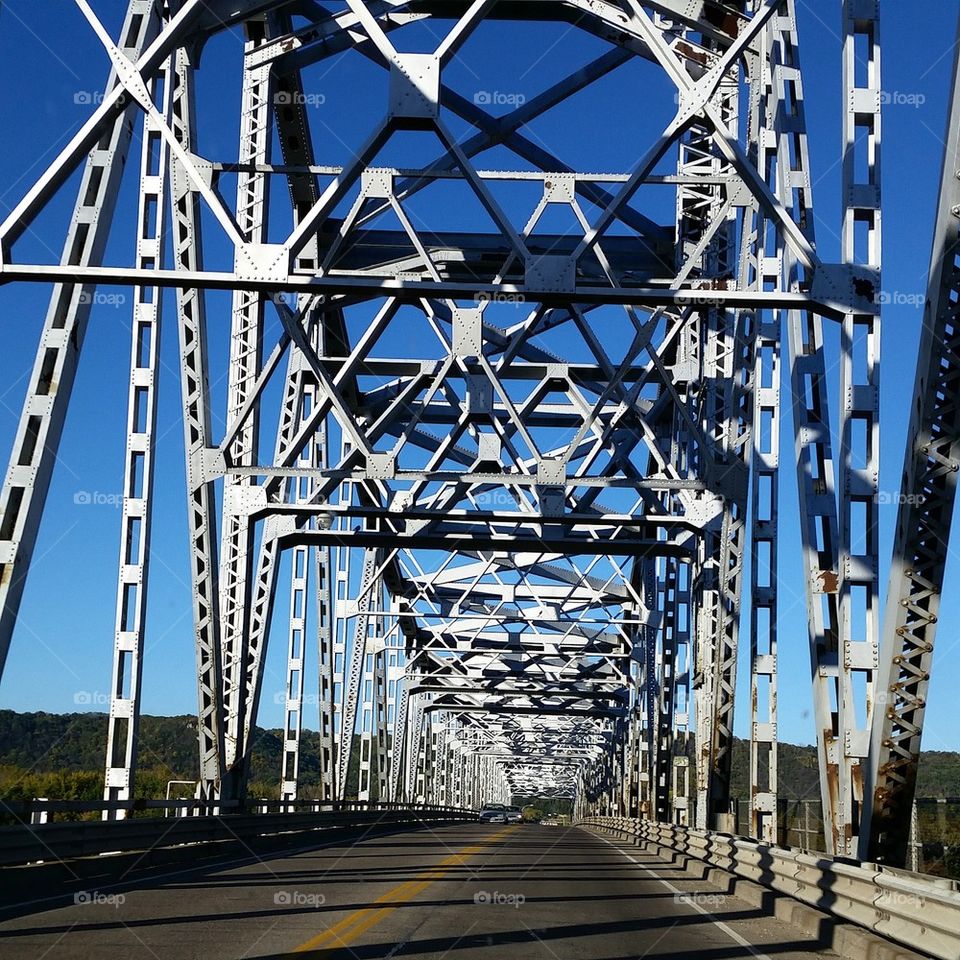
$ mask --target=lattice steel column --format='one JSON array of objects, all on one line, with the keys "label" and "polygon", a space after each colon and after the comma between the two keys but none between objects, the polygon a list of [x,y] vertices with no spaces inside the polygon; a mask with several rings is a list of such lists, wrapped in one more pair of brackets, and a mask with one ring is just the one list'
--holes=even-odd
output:
[{"label": "lattice steel column", "polygon": [[293,549],[291,556],[291,582],[290,586],[286,679],[284,702],[285,712],[281,769],[281,800],[297,800],[304,682],[306,618],[308,598],[310,559],[310,547],[298,546]]},{"label": "lattice steel column", "polygon": [[691,803],[689,757],[692,738],[690,732],[691,704],[691,630],[690,563],[681,562],[678,569],[677,598],[677,615],[675,629],[674,734],[675,739],[673,806],[673,822],[682,825],[689,825]]},{"label": "lattice steel column", "polygon": [[[832,704],[835,695],[838,659],[838,521],[822,323],[819,314],[790,310],[787,319],[795,449],[813,687],[813,710],[825,823],[832,822],[839,763],[839,747],[835,731],[836,719]],[[794,109],[781,112],[780,158],[791,157],[788,175],[780,171],[790,190],[779,197],[812,244],[816,235],[806,122],[806,113],[794,0],[788,0],[778,21],[774,55],[780,100],[788,95]],[[782,252],[785,287],[794,292],[810,277],[793,251],[785,247]],[[832,831],[828,830],[827,845],[832,844]]]},{"label": "lattice steel column", "polygon": [[[388,783],[389,787],[389,800],[400,801],[405,795],[407,752],[407,730],[410,705],[410,699],[405,685],[401,684],[401,688],[396,703],[391,745]],[[462,782],[458,772],[455,781],[455,788],[458,794],[462,787]],[[461,756],[458,748],[456,756]]]},{"label": "lattice steel column", "polygon": [[654,819],[665,823],[671,821],[670,807],[671,773],[674,757],[676,654],[676,640],[678,609],[678,561],[674,558],[663,558],[664,572],[661,591],[661,627],[660,631],[658,700],[656,716],[656,735],[654,788],[655,804]]},{"label": "lattice steel column", "polygon": [[[358,800],[382,799],[386,794],[384,778],[386,770],[386,722],[385,644],[383,634],[383,616],[376,616],[373,636],[366,642],[359,709],[360,730]],[[378,597],[375,602],[377,607],[382,607],[382,598]],[[376,798],[373,786],[376,781]]]},{"label": "lattice steel column", "polygon": [[[410,698],[411,707],[407,727],[407,751],[405,776],[406,790],[405,796],[408,802],[420,802],[419,792],[425,720],[425,714],[423,702],[424,696],[418,694]],[[473,791],[476,787],[475,778],[476,772],[471,765],[468,775],[467,789],[469,796],[473,797]],[[470,753],[471,764],[476,758],[475,753]]]},{"label": "lattice steel column", "polygon": [[[179,348],[187,483],[187,500],[198,691],[198,733],[200,757],[198,796],[213,800],[219,792],[223,752],[223,729],[221,718],[222,679],[220,661],[216,532],[216,494],[212,477],[207,470],[206,452],[211,443],[206,324],[203,290],[181,286],[177,290]],[[178,157],[171,160],[171,194],[175,269],[192,273],[202,268],[199,198],[196,188]],[[196,140],[192,53],[181,47],[175,58],[170,124],[179,147],[191,153]]]},{"label": "lattice steel column", "polygon": [[[296,799],[302,722],[307,610],[309,599],[309,572],[314,548],[297,542],[291,552],[291,582],[288,633],[281,799]],[[329,650],[325,650],[324,637],[329,631],[329,602],[325,563],[328,552],[320,547],[319,557],[313,557],[319,650],[321,757],[321,795],[326,799],[332,798],[329,758],[323,746],[324,729],[329,730],[328,687],[324,685],[325,671],[329,663]],[[278,434],[278,447],[285,447],[312,413],[318,401],[315,375],[301,352],[292,346],[286,386],[287,399],[292,395],[296,415],[291,415],[285,403]],[[309,474],[322,471],[327,461],[325,428],[321,428],[307,440],[295,464],[300,474],[290,479],[287,492],[290,503],[306,504],[313,499],[316,484]],[[319,349],[323,339],[323,318],[312,298],[302,298],[298,306],[307,319],[306,339],[314,350]],[[268,583],[274,579],[273,565],[276,561],[276,543],[261,543],[258,567],[260,578]],[[258,696],[253,694],[247,712],[251,720]],[[247,663],[247,669],[261,669],[258,656]],[[264,538],[269,541],[274,534],[268,517]],[[247,689],[259,691],[259,682],[247,678]],[[244,743],[249,735],[249,728],[244,729]]]},{"label": "lattice steel column", "polygon": [[960,335],[957,312],[960,293],[960,58],[955,61],[946,134],[946,143],[916,377],[909,421],[887,598],[869,767],[859,856],[896,866],[906,865],[922,733],[960,466]]},{"label": "lattice steel column", "polygon": [[[780,339],[781,311],[757,310],[755,323],[754,358],[751,381],[753,394],[750,514],[751,534],[751,600],[750,623],[751,708],[749,775],[750,794],[749,801],[750,835],[768,842],[776,842],[778,834],[777,627],[777,549],[781,391]],[[776,21],[764,31],[760,55],[751,57],[750,114],[748,140],[757,168],[782,200],[789,204],[791,165],[788,138],[791,131],[782,129],[790,121],[782,105],[788,102],[786,82],[777,60],[777,25],[784,21]],[[776,290],[782,287],[783,265],[779,249],[769,250],[764,244],[770,226],[766,214],[755,203],[745,214],[740,267],[741,284],[759,290]]]},{"label": "lattice steel column", "polygon": [[380,589],[380,551],[369,549],[364,551],[363,566],[353,613],[355,621],[346,682],[343,686],[339,757],[339,787],[343,800],[352,754],[353,743],[363,691],[362,682],[365,662],[372,642],[370,610]]},{"label": "lattice steel column", "polygon": [[[332,722],[332,759],[334,767],[334,790],[337,799],[343,799],[346,786],[346,766],[343,757],[342,744],[345,726],[344,713],[347,661],[347,640],[349,632],[349,621],[347,617],[347,610],[351,588],[351,550],[345,546],[330,549],[332,561],[334,595],[333,606],[331,673]],[[352,484],[345,480],[340,486],[341,501],[352,496]],[[345,518],[340,518],[341,530],[346,528],[347,522]],[[348,751],[346,763],[350,762]]]},{"label": "lattice steel column", "polygon": [[[872,313],[846,314],[841,328],[841,461],[839,525],[839,665],[838,715],[841,756],[833,830],[833,853],[855,856],[863,799],[863,770],[869,751],[879,653],[879,579],[878,544],[880,332],[879,309]],[[860,277],[852,272],[850,283],[867,286],[873,281],[874,300],[878,302],[881,255],[881,67],[878,0],[845,0],[843,7],[844,45],[843,72],[846,109],[844,114],[843,177],[844,217],[842,235],[843,263],[859,269]],[[860,278],[869,271],[872,280]]]},{"label": "lattice steel column", "polygon": [[[709,447],[700,449],[694,458],[704,477],[713,484],[722,504],[721,519],[704,530],[705,552],[698,579],[700,622],[698,637],[699,652],[697,676],[698,825],[712,827],[728,806],[741,588],[746,500],[745,469],[748,429],[741,426],[735,382],[744,361],[735,317],[727,310],[701,309],[699,321],[699,356],[702,393],[699,423]],[[717,179],[731,172],[730,162],[720,153],[707,128],[695,124],[681,144],[681,161],[677,171],[688,180],[678,191],[678,232],[685,260],[696,250],[697,276],[714,280],[730,276],[735,253],[729,242],[739,199],[734,188],[720,186]],[[728,76],[721,81],[712,101],[727,134],[737,130],[739,90],[736,80]]]},{"label": "lattice steel column", "polygon": [[331,588],[333,577],[331,550],[327,547],[316,547],[313,551],[316,587],[315,607],[318,654],[319,690],[319,729],[320,739],[319,776],[320,798],[324,800],[333,800],[337,797],[336,780],[336,754],[334,679],[334,601]]},{"label": "lattice steel column", "polygon": [[[225,719],[225,770],[231,777],[223,786],[232,796],[241,792],[245,754],[244,731],[247,653],[253,578],[253,528],[248,516],[228,508],[253,485],[252,478],[228,473],[224,478],[223,500],[225,505],[221,545],[220,600],[222,666]],[[244,68],[242,96],[236,219],[239,234],[247,249],[236,253],[240,272],[252,271],[255,266],[241,261],[253,257],[252,251],[267,241],[268,203],[267,174],[251,167],[269,164],[272,141],[273,103],[270,67]],[[261,365],[264,304],[260,293],[239,289],[233,292],[227,411],[227,423],[238,418],[256,384]],[[253,408],[225,451],[228,466],[247,466],[257,461],[259,434],[259,408]],[[247,21],[246,58],[266,39],[262,21]]]},{"label": "lattice steel column", "polygon": [[[158,360],[162,290],[158,287],[135,286],[133,290],[133,308],[119,565],[116,606],[114,652],[105,764],[104,799],[123,801],[132,798],[137,761],[144,633],[146,618],[146,599],[152,517],[154,442],[156,423]],[[144,116],[140,172],[140,198],[138,212],[137,262],[144,267],[163,266],[164,225],[167,217],[166,193],[169,153],[155,119]],[[172,64],[169,60],[157,74],[153,90],[163,92],[162,110],[165,117],[169,110]],[[103,819],[125,819],[125,810],[106,810]]]}]

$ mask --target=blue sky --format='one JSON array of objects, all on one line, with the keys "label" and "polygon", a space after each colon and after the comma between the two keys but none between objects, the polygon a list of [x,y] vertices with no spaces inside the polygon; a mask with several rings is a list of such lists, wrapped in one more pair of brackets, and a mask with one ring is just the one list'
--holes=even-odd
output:
[{"label": "blue sky", "polygon": [[[104,708],[110,680],[119,511],[109,503],[77,504],[80,492],[115,499],[121,484],[129,336],[129,291],[103,289],[127,297],[125,303],[100,302],[94,310],[41,534],[0,693],[0,707],[59,712]],[[884,88],[892,95],[884,114],[885,288],[895,301],[884,312],[881,489],[898,490],[939,175],[957,15],[957,4],[943,0],[906,4],[884,1]],[[0,17],[0,122],[7,134],[0,158],[0,215],[8,212],[91,111],[90,100],[102,87],[108,68],[107,58],[75,5],[65,0],[5,0]],[[152,714],[192,713],[195,707],[175,331],[170,310],[162,345],[154,533],[142,708]],[[650,71],[610,75],[586,99],[542,117],[532,132],[580,169],[623,169],[646,147],[651,127],[664,124],[674,106],[669,86]],[[840,54],[839,3],[799,3],[820,253],[827,260],[839,259]],[[475,38],[444,78],[468,99],[483,91],[531,97],[604,46],[575,31],[491,25]],[[780,734],[787,742],[813,741],[808,655],[789,408],[783,430],[780,552]],[[382,101],[382,72],[357,58],[339,58],[307,72],[306,91],[317,95],[310,113],[321,162],[340,163]],[[40,286],[0,287],[0,460],[10,449],[50,290]],[[217,38],[203,54],[200,153],[217,160],[235,157],[240,41],[237,34]],[[960,593],[948,587],[960,573],[955,555],[949,565],[924,742],[927,749],[960,749],[950,690],[960,671]],[[19,257],[55,258],[76,191],[67,188],[19,244]],[[269,654],[260,723],[281,724],[283,708],[273,698],[284,686],[284,639],[279,632]],[[119,262],[131,256],[132,216],[119,215],[107,257]],[[230,302],[222,294],[208,300],[214,353],[223,345]],[[437,149],[399,140],[381,162],[412,163],[433,155]],[[895,506],[881,508],[883,584],[889,559]],[[215,432],[223,426],[223,361],[213,361]],[[115,0],[93,3],[115,36],[125,7]],[[135,177],[127,177],[120,208],[135,208]],[[748,699],[742,682],[737,734],[746,733]],[[455,220],[447,210],[423,209],[439,229]],[[492,151],[481,165],[506,167],[510,162],[505,151]],[[830,363],[836,362],[836,329],[826,324]],[[568,127],[583,126],[586,135],[570,138]],[[836,366],[830,396],[836,414]],[[450,122],[455,134],[464,136],[466,125]]]}]

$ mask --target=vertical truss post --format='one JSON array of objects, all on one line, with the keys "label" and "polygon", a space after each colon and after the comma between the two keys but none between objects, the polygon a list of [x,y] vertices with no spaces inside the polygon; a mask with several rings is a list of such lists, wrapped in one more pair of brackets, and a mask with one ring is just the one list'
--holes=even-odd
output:
[{"label": "vertical truss post", "polygon": [[[158,287],[134,286],[121,527],[115,621],[115,637],[105,764],[104,800],[123,801],[132,798],[137,760],[143,646],[151,530],[154,448],[156,421],[158,362],[162,290]],[[166,182],[169,151],[153,118],[145,114],[141,146],[140,191],[136,261],[142,267],[163,266]],[[167,117],[170,93],[170,60],[156,73],[155,90],[163,89],[163,116]],[[125,819],[126,810],[105,810],[104,819]]]},{"label": "vertical truss post", "polygon": [[[225,749],[224,766],[228,779],[221,787],[227,795],[238,796],[244,788],[247,746],[243,741],[247,690],[247,650],[252,602],[253,525],[243,511],[229,509],[253,483],[252,478],[227,474],[224,478],[224,518],[222,534],[220,587],[221,647],[225,725],[224,735]],[[246,248],[237,251],[238,261],[254,257],[250,250],[267,242],[267,174],[249,167],[269,163],[272,138],[271,72],[269,65],[248,68],[245,61],[243,80],[237,197],[237,227]],[[260,293],[238,289],[233,293],[227,409],[227,423],[239,415],[257,381],[261,363],[264,304]],[[226,451],[228,467],[255,464],[258,454],[259,408],[253,409]],[[247,22],[246,57],[265,39],[265,22],[256,20]],[[236,269],[242,272],[250,267],[239,261]]]},{"label": "vertical truss post", "polygon": [[382,797],[392,800],[395,781],[395,762],[394,753],[396,742],[395,733],[399,720],[399,704],[404,684],[404,665],[400,662],[404,652],[398,640],[403,636],[398,620],[390,618],[395,620],[391,629],[385,631],[386,648],[385,653],[384,678],[386,684],[384,721],[385,779]]},{"label": "vertical truss post", "polygon": [[644,600],[648,609],[655,612],[655,617],[641,628],[640,634],[643,639],[642,659],[639,665],[641,679],[639,711],[641,716],[642,741],[639,745],[639,806],[643,816],[654,816],[656,805],[655,783],[659,695],[658,684],[658,638],[664,616],[664,594],[662,588],[662,578],[658,577],[658,570],[662,570],[666,560],[659,558],[646,563],[643,580]]},{"label": "vertical truss post", "polygon": [[[423,694],[416,694],[411,699],[411,715],[408,720],[407,737],[406,796],[408,802],[420,802],[419,792],[422,757],[422,748],[424,737],[424,719]],[[475,786],[475,772],[471,765],[468,785],[468,789],[472,791]],[[476,755],[471,752],[470,757],[472,761],[476,759]]]},{"label": "vertical truss post", "polygon": [[[432,714],[424,711],[422,721],[422,732],[420,738],[420,747],[417,768],[415,803],[427,803],[433,769]],[[479,758],[482,767],[486,766],[486,758]]]},{"label": "vertical truss post", "polygon": [[465,804],[462,779],[462,765],[463,755],[462,750],[457,743],[456,748],[452,750],[451,763],[451,799],[453,804],[458,807],[463,807]]},{"label": "vertical truss post", "polygon": [[[198,691],[198,734],[200,761],[198,797],[214,800],[219,792],[223,755],[223,728],[221,722],[221,670],[219,645],[215,492],[213,480],[207,469],[206,452],[211,443],[206,324],[203,292],[198,288],[177,287],[178,330],[187,486],[187,500]],[[170,176],[175,269],[193,273],[201,268],[201,250],[199,198],[186,170],[177,158],[172,157]],[[192,54],[182,47],[175,56],[170,123],[178,145],[190,153],[196,141]]]},{"label": "vertical truss post", "polygon": [[673,822],[680,825],[689,825],[690,806],[689,757],[690,734],[689,730],[690,714],[691,651],[690,564],[682,561],[678,567],[677,598],[677,615],[674,626],[675,634],[674,725],[675,749],[674,764]]},{"label": "vertical truss post", "polygon": [[[389,800],[396,802],[404,800],[405,780],[404,774],[407,752],[407,730],[410,705],[410,699],[405,685],[401,683],[395,709],[395,720],[393,725],[388,784],[389,782]],[[458,792],[463,788],[458,772],[455,782],[455,787]],[[458,758],[461,752],[457,750],[456,755]]]},{"label": "vertical truss post", "polygon": [[758,331],[751,517],[752,537],[751,606],[751,682],[750,799],[751,835],[767,842],[776,842],[778,825],[777,636],[777,526],[779,491],[780,389],[780,342],[778,321],[773,319],[760,322]]},{"label": "vertical truss post", "polygon": [[666,823],[671,821],[670,806],[671,772],[674,756],[676,640],[678,606],[678,562],[675,557],[661,558],[664,569],[661,595],[660,664],[656,718],[656,746],[653,754],[655,771],[654,778],[655,820]]},{"label": "vertical truss post", "polygon": [[320,799],[328,801],[336,799],[335,718],[334,682],[334,635],[333,598],[331,592],[331,550],[327,547],[316,547],[313,553],[316,588],[315,600],[319,680],[319,729],[320,739],[319,775]]},{"label": "vertical truss post", "polygon": [[[822,324],[821,318],[811,311],[790,310],[787,321],[795,451],[813,692],[813,709],[825,824],[833,823],[840,760],[835,707],[838,659],[838,522]],[[780,116],[777,162],[783,192],[779,198],[811,244],[815,239],[813,201],[802,76],[794,0],[788,0],[776,22],[774,79]],[[810,278],[790,248],[783,244],[781,248],[785,286],[794,293]],[[834,830],[826,829],[827,850],[833,850]]]},{"label": "vertical truss post", "polygon": [[877,695],[859,857],[897,866],[906,865],[909,843],[921,740],[960,465],[960,330],[956,306],[960,299],[960,157],[960,57],[955,61],[946,136],[946,143],[916,375],[906,445],[885,614]]},{"label": "vertical truss post", "polygon": [[[83,342],[94,299],[92,285],[56,283],[53,288],[14,441],[13,450],[0,496],[0,671],[2,675],[18,613],[57,454]],[[88,266],[101,263],[119,192],[120,181],[133,136],[133,105],[118,114],[107,132],[99,141],[86,160],[60,263],[74,271],[79,281]],[[160,23],[155,0],[131,0],[123,24],[120,52],[135,63],[156,36]],[[117,72],[111,71],[106,90],[117,86]]]},{"label": "vertical truss post", "polygon": [[345,791],[353,750],[353,744],[363,688],[362,681],[367,655],[372,655],[371,618],[369,613],[374,598],[379,596],[379,573],[378,569],[379,551],[367,548],[364,552],[363,566],[354,609],[349,610],[354,614],[355,620],[347,681],[343,686],[338,777],[341,799],[345,798]]},{"label": "vertical truss post", "polygon": [[773,321],[760,323],[757,347],[757,378],[755,397],[754,469],[752,478],[751,667],[750,799],[751,835],[768,842],[775,842],[777,835],[778,760],[777,695],[777,520],[779,487],[778,480],[780,424],[780,364],[778,323]]},{"label": "vertical truss post", "polygon": [[[700,567],[697,586],[699,599],[697,695],[698,784],[698,826],[715,826],[729,808],[738,639],[743,563],[746,498],[745,458],[748,448],[749,425],[742,422],[742,400],[735,383],[744,362],[739,325],[729,310],[701,309],[699,322],[702,389],[700,421],[711,446],[696,458],[705,478],[712,480],[722,504],[721,517],[704,531],[705,550]],[[729,277],[732,267],[731,230],[735,216],[735,196],[716,179],[731,172],[730,164],[719,153],[707,127],[695,123],[681,141],[680,173],[686,182],[678,191],[678,253],[683,264],[695,249],[701,249],[698,276],[712,279]],[[712,101],[728,135],[735,135],[738,123],[739,87],[735,75],[722,78]]]},{"label": "vertical truss post", "polygon": [[[283,523],[291,520],[270,513],[264,522],[257,555],[255,580],[251,593],[248,636],[245,645],[245,661],[241,674],[245,683],[242,743],[249,746],[251,733],[257,716],[262,689],[264,657],[276,590],[279,554],[278,537]],[[302,352],[290,345],[275,443],[274,460],[280,461],[287,457],[304,418],[305,405],[316,401],[316,379]],[[305,316],[307,335],[315,350],[324,342],[322,312],[318,297],[302,296],[298,300],[298,316]],[[325,423],[306,442],[307,455],[301,454],[300,465],[322,470],[328,459]],[[317,604],[318,626],[328,623],[329,587],[327,574],[320,565],[317,570]],[[304,499],[312,489],[302,477],[291,481],[285,486],[291,503]],[[322,563],[329,549],[320,546],[313,564]],[[241,780],[245,778],[249,754],[239,759],[244,769]],[[276,301],[282,316],[285,309],[283,296]]]},{"label": "vertical truss post", "polygon": [[284,701],[285,711],[281,776],[281,800],[296,800],[298,791],[299,756],[302,725],[306,620],[309,583],[310,552],[309,547],[298,545],[292,550],[286,677]]},{"label": "vertical truss post", "polygon": [[[750,512],[751,538],[751,599],[750,622],[751,705],[749,776],[750,835],[767,842],[776,842],[778,831],[777,630],[777,549],[781,383],[779,311],[759,310],[756,315],[753,369],[751,373],[753,395]],[[777,66],[776,25],[765,28],[760,55],[750,58],[751,83],[749,133],[750,153],[760,174],[787,206],[790,199],[790,163],[777,163],[782,138],[792,132],[783,128],[787,119],[780,107],[786,101],[783,77]],[[741,285],[760,291],[781,289],[783,267],[779,249],[767,250],[766,239],[772,225],[756,202],[746,212],[740,267]],[[789,159],[788,143],[779,156]]]},{"label": "vertical truss post", "polygon": [[[635,818],[640,816],[639,809],[638,779],[639,769],[639,746],[641,730],[639,713],[636,702],[632,702],[629,709],[628,720],[628,734],[625,746],[624,805],[624,816]],[[635,698],[637,677],[635,671],[635,664],[631,664],[632,673],[631,682],[631,696]]]},{"label": "vertical truss post", "polygon": [[[880,311],[845,315],[841,331],[841,463],[839,525],[839,687],[837,697],[841,760],[833,822],[834,853],[855,856],[863,799],[863,771],[868,756],[879,654],[878,511],[879,463]],[[846,107],[844,114],[843,171],[844,216],[842,234],[843,263],[851,269],[854,285],[872,282],[857,276],[868,272],[878,280],[881,262],[881,69],[878,1],[846,0],[843,5],[843,72]]]},{"label": "vertical truss post", "polygon": [[[300,744],[301,740],[305,658],[306,614],[308,603],[311,547],[297,542],[291,552],[291,579],[286,670],[284,740],[281,775],[281,799],[297,800]],[[296,395],[297,416],[282,416],[279,433],[288,447],[296,423],[303,425],[318,403],[316,379],[301,353],[292,344],[286,391]],[[295,464],[300,470],[320,471],[326,463],[326,430],[322,428],[308,439]],[[287,486],[289,501],[303,505],[314,499],[315,483],[309,476],[292,477]],[[276,553],[275,543],[261,543],[258,570],[260,574],[257,593],[262,580],[270,578]],[[302,309],[308,316],[308,333],[312,348],[316,350],[322,338],[322,324],[311,309],[311,300],[303,298]],[[316,587],[320,658],[324,655],[322,636],[328,620],[323,602],[325,586],[318,580]],[[259,694],[259,681],[247,677],[248,711],[251,726]],[[324,726],[324,665],[320,662],[321,739]],[[329,767],[321,757],[321,795],[328,793]],[[250,658],[248,649],[247,669],[260,671],[261,656]],[[315,574],[323,576],[323,564],[314,560]],[[273,539],[269,520],[263,537]],[[244,744],[250,733],[250,726],[244,725]],[[271,573],[264,573],[265,561],[270,563]]]},{"label": "vertical truss post", "polygon": [[[344,726],[345,680],[346,676],[347,638],[349,631],[347,612],[351,575],[351,549],[347,546],[338,546],[330,551],[334,560],[334,605],[332,659],[331,669],[333,710],[333,751],[335,793],[336,799],[345,799],[346,774],[342,759],[342,742]],[[341,491],[353,489],[348,481],[341,484]]]},{"label": "vertical truss post", "polygon": [[[385,700],[385,682],[384,675],[385,647],[382,630],[382,617],[377,616],[375,634],[367,643],[364,659],[360,705],[360,738],[359,763],[358,800],[381,799],[384,795],[382,779],[385,763],[385,734],[384,730]],[[372,785],[375,778],[377,785],[375,798]],[[377,606],[382,605],[378,596]]]},{"label": "vertical truss post", "polygon": [[433,746],[435,767],[431,785],[431,792],[428,799],[430,803],[440,805],[445,804],[446,778],[446,751],[445,747],[446,729],[441,719],[434,724],[433,733]]},{"label": "vertical truss post", "polygon": [[[241,672],[246,684],[243,742],[247,745],[256,716],[263,676],[263,656],[275,594],[278,554],[276,539],[277,518],[271,515],[266,518],[259,548],[245,648],[246,662]],[[320,646],[320,664],[321,795],[331,800],[335,793],[334,778],[333,707],[332,668],[325,667],[322,657],[325,645],[332,644],[331,571],[332,549],[328,546],[318,546],[314,555],[317,583],[318,642]],[[312,162],[312,151],[299,72],[275,72],[273,79],[274,99],[283,106],[273,113],[283,161],[289,166],[308,167]],[[290,456],[299,424],[297,414],[301,402],[298,379],[306,381],[313,376],[301,352],[291,349],[286,385],[275,449],[275,462],[282,462]],[[308,317],[311,336],[318,355],[324,355],[328,327],[338,328],[339,309],[325,310],[322,297],[302,295],[297,300],[298,311]],[[295,225],[318,197],[316,178],[311,174],[289,173],[287,182],[293,206],[293,218]],[[312,440],[319,467],[325,467],[329,459],[326,421],[322,421]],[[291,31],[290,17],[282,12],[268,14],[268,35],[275,36]],[[331,733],[324,735],[325,710]],[[323,685],[325,676],[330,681],[325,694]],[[278,297],[280,306],[286,302],[286,295]],[[308,254],[316,245],[315,241],[308,245]]]},{"label": "vertical truss post", "polygon": [[[264,522],[257,558],[255,584],[251,592],[252,599],[249,614],[249,634],[245,649],[245,664],[242,672],[245,685],[242,743],[249,744],[251,732],[256,720],[262,688],[264,655],[277,585],[279,550],[277,538],[281,519],[274,515],[269,515]],[[305,391],[310,383],[310,377],[303,356],[292,347],[289,356],[275,444],[275,455],[278,461],[287,450],[302,418]],[[289,486],[292,501],[297,500],[297,489],[294,481]],[[323,450],[322,437],[315,449],[319,452]],[[291,629],[288,624],[288,652],[291,638]],[[240,758],[241,765],[246,763],[246,758]]]},{"label": "vertical truss post", "polygon": [[672,822],[679,826],[689,826],[690,769],[690,762],[688,756],[676,756],[672,765],[673,817]]},{"label": "vertical truss post", "polygon": [[[386,674],[387,652],[382,639],[378,643],[374,658],[374,674],[373,693],[375,708],[373,721],[375,734],[373,743],[375,759],[374,773],[378,800],[384,799],[387,795],[388,750],[389,738],[388,711],[388,700]],[[380,635],[383,636],[383,618],[380,618]]]},{"label": "vertical truss post", "polygon": [[695,822],[697,829],[706,830],[709,822],[708,801],[711,762],[711,737],[714,690],[709,680],[714,670],[716,624],[718,599],[716,566],[710,559],[713,535],[706,533],[700,540],[694,567],[696,572],[693,584],[695,608],[695,666],[693,679],[695,714],[695,781],[696,785]]}]

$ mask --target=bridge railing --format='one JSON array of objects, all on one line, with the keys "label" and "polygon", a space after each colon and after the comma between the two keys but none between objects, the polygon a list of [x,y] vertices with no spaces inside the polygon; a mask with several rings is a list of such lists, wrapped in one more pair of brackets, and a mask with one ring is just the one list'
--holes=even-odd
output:
[{"label": "bridge railing", "polygon": [[694,858],[870,930],[878,935],[945,960],[960,958],[960,884],[955,881],[788,847],[781,847],[733,836],[642,820],[615,818],[587,818],[577,823]]},{"label": "bridge railing", "polygon": [[[20,822],[0,828],[0,866],[65,860],[107,853],[129,852],[220,841],[249,841],[258,838],[303,835],[305,840],[318,831],[341,831],[352,827],[411,826],[419,824],[476,820],[476,811],[441,806],[364,803],[320,804],[321,809],[313,809],[309,800],[300,812],[253,812],[236,804],[178,801],[138,801],[130,806],[142,811],[192,805],[193,815],[172,818],[143,816],[117,820],[30,823],[26,818],[36,813],[35,802],[29,802],[20,814]],[[38,801],[51,813],[94,811],[111,808],[111,804],[70,801]],[[3,803],[0,809],[12,815],[16,804]],[[218,812],[211,812],[211,807],[220,808]]]},{"label": "bridge railing", "polygon": [[53,821],[101,818],[105,813],[122,814],[126,817],[181,816],[246,813],[253,814],[298,813],[302,812],[325,813],[366,810],[450,809],[426,804],[416,805],[374,801],[277,800],[249,798],[245,800],[221,800],[207,801],[188,798],[146,799],[142,798],[124,801],[84,800],[50,800],[43,797],[25,800],[0,800],[0,826],[18,823],[45,823]]},{"label": "bridge railing", "polygon": [[[914,872],[960,879],[960,797],[917,797],[913,804],[907,866]],[[780,798],[779,803],[779,828],[778,845],[795,847],[810,851],[822,851],[826,849],[824,835],[823,807],[820,799]],[[751,801],[739,799],[734,801],[735,821],[734,834],[749,838]]]}]

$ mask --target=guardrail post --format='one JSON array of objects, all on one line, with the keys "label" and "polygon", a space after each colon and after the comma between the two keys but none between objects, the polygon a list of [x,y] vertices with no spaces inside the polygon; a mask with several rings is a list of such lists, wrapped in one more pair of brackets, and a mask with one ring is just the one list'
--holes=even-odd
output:
[{"label": "guardrail post", "polygon": [[[31,810],[31,824],[44,824],[48,822],[49,816],[48,811],[40,809]],[[36,797],[35,801],[45,801],[49,798],[43,797]]]}]

